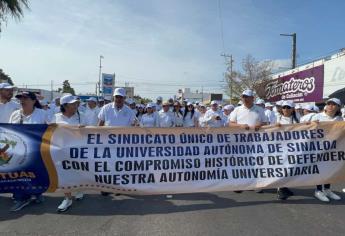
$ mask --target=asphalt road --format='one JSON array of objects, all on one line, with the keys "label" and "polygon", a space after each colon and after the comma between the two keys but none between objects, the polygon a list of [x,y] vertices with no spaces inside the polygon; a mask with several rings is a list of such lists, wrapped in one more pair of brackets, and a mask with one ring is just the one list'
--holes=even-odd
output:
[{"label": "asphalt road", "polygon": [[9,212],[12,202],[8,195],[0,195],[1,206],[0,211],[0,235],[121,235],[230,235],[333,235],[345,235],[345,193],[339,192],[344,185],[334,185],[334,190],[344,197],[341,201],[334,201],[330,203],[323,203],[313,198],[313,189],[293,189],[296,195],[285,201],[277,201],[275,192],[267,190],[261,194],[251,191],[244,192],[240,194],[228,192],[174,195],[172,199],[168,199],[164,196],[119,196],[111,195],[107,197],[101,196],[95,192],[90,192],[85,199],[79,202],[75,202],[69,211],[62,214],[56,212],[56,208],[62,199],[61,194],[46,194],[44,204],[33,204],[16,213]]}]

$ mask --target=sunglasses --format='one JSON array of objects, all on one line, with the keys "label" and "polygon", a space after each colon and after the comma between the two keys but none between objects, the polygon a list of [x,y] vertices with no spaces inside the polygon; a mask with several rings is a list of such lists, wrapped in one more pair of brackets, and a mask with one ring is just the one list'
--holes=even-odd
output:
[{"label": "sunglasses", "polygon": [[291,107],[289,106],[283,106],[282,109],[291,109]]}]

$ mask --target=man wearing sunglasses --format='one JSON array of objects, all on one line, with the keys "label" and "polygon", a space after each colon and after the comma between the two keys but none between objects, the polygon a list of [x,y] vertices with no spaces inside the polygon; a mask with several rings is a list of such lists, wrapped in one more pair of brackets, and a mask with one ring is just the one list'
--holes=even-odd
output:
[{"label": "man wearing sunglasses", "polygon": [[268,121],[267,122],[267,117],[265,116],[264,109],[254,104],[254,94],[252,90],[244,90],[241,96],[242,105],[235,108],[235,109],[230,115],[230,125],[233,126],[237,126],[248,130],[251,128],[255,128],[253,129],[258,130],[262,125],[266,125]]}]

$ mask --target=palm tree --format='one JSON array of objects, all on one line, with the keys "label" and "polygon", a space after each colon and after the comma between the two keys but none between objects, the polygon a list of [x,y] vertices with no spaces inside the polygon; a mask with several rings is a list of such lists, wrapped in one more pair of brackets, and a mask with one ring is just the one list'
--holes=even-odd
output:
[{"label": "palm tree", "polygon": [[28,9],[29,8],[28,1],[30,0],[0,0],[0,33],[1,31],[1,23],[3,22],[7,22],[8,15],[17,20],[20,20],[23,15],[23,9],[26,8]]}]

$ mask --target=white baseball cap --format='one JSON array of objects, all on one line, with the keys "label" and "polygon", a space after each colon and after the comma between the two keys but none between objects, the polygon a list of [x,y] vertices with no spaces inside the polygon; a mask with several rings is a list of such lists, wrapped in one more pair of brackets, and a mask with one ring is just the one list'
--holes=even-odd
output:
[{"label": "white baseball cap", "polygon": [[13,86],[8,83],[0,83],[0,89],[12,89],[15,87]]},{"label": "white baseball cap", "polygon": [[214,100],[214,101],[211,102],[211,105],[216,105],[214,104],[218,105],[218,102]]},{"label": "white baseball cap", "polygon": [[60,99],[60,104],[70,104],[74,103],[78,101],[76,97],[70,94],[69,94],[62,96]]},{"label": "white baseball cap", "polygon": [[273,107],[273,106],[270,102],[266,102],[268,103],[265,103],[265,107]]},{"label": "white baseball cap", "polygon": [[97,98],[95,97],[91,97],[86,100],[88,102],[97,102]]},{"label": "white baseball cap", "polygon": [[126,92],[124,88],[116,88],[113,94],[113,96],[120,96],[125,97],[126,96]]},{"label": "white baseball cap", "polygon": [[314,105],[313,107],[313,111],[318,112],[320,112],[320,110],[318,106]]},{"label": "white baseball cap", "polygon": [[135,104],[135,102],[132,98],[128,98],[126,102],[130,105],[133,104]]},{"label": "white baseball cap", "polygon": [[223,109],[224,110],[234,110],[235,107],[231,104],[227,105],[225,105]]},{"label": "white baseball cap", "polygon": [[333,102],[340,106],[341,106],[341,101],[337,98],[331,98],[327,100],[326,103],[326,104],[330,102]]},{"label": "white baseball cap", "polygon": [[296,104],[295,107],[295,109],[302,109],[302,106],[298,104]]},{"label": "white baseball cap", "polygon": [[254,92],[252,90],[246,89],[248,90],[244,90],[242,93],[242,97],[244,95],[249,97],[253,97],[254,96]]},{"label": "white baseball cap", "polygon": [[295,105],[292,101],[288,100],[284,100],[286,101],[283,101],[282,106],[281,104],[282,107],[287,106],[291,107],[292,108],[296,107],[295,106]]},{"label": "white baseball cap", "polygon": [[282,106],[282,105],[284,101],[282,100],[280,100],[276,102],[276,106]]},{"label": "white baseball cap", "polygon": [[255,104],[258,105],[265,104],[265,101],[264,100],[259,98],[259,100],[258,98]]},{"label": "white baseball cap", "polygon": [[146,106],[146,108],[152,108],[156,106],[152,103],[148,103]]},{"label": "white baseball cap", "polygon": [[313,111],[314,109],[313,110],[313,105],[309,104],[305,105],[303,108],[304,110]]}]

